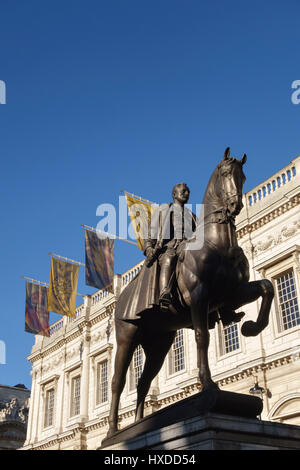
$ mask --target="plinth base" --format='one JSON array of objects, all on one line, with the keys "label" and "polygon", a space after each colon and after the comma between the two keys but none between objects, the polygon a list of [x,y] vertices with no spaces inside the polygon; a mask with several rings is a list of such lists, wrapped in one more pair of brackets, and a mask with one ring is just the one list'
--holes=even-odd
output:
[{"label": "plinth base", "polygon": [[121,450],[133,451],[152,450],[175,451],[192,450],[293,450],[300,449],[300,426],[286,425],[285,424],[262,421],[256,419],[209,413],[204,416],[197,416],[151,432],[146,432],[125,441],[102,447],[98,450],[112,450],[116,451]]},{"label": "plinth base", "polygon": [[208,413],[213,413],[234,416],[244,418],[255,419],[262,412],[262,400],[258,397],[230,392],[216,389],[212,389],[194,395],[162,409],[123,429],[119,431],[112,436],[102,441],[101,449],[111,448],[117,444],[127,442],[128,440],[137,439],[142,435],[162,429],[176,423],[184,424],[189,419],[204,417]]}]

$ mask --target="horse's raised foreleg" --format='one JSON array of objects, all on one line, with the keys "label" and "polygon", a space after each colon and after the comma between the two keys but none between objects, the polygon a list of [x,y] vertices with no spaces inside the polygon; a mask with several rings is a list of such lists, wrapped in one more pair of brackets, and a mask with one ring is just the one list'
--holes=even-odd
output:
[{"label": "horse's raised foreleg", "polygon": [[200,284],[191,292],[191,304],[190,306],[191,310],[192,322],[195,333],[195,338],[197,346],[197,363],[199,370],[199,376],[202,386],[202,390],[217,386],[212,380],[208,360],[209,335],[208,320],[208,289],[204,284]]},{"label": "horse's raised foreleg", "polygon": [[137,386],[137,401],[135,421],[137,421],[144,417],[144,402],[152,381],[161,369],[165,358],[173,342],[176,332],[172,331],[173,332],[165,332],[162,334],[148,335],[150,336],[141,342],[144,349],[146,357],[145,365]]},{"label": "horse's raised foreleg", "polygon": [[111,389],[112,394],[109,418],[109,429],[107,434],[107,438],[117,431],[118,416],[118,412],[120,397],[125,385],[126,379],[126,374],[133,355],[133,353],[137,345],[137,328],[135,325],[123,322],[116,321],[116,329],[117,349],[115,359],[114,375],[112,380]]},{"label": "horse's raised foreleg", "polygon": [[272,283],[266,279],[262,279],[264,280],[250,282],[244,285],[238,290],[235,308],[237,308],[241,306],[252,302],[256,300],[260,297],[262,297],[259,314],[256,322],[250,320],[245,322],[242,326],[241,331],[244,336],[255,336],[259,334],[268,324],[271,305],[274,297],[274,289]]}]

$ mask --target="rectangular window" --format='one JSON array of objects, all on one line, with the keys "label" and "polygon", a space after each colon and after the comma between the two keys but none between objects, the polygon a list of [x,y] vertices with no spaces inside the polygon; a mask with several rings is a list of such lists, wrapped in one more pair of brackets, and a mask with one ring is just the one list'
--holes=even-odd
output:
[{"label": "rectangular window", "polygon": [[236,323],[231,323],[231,324],[223,328],[223,354],[227,354],[234,351],[239,349],[240,347],[239,332],[238,327]]},{"label": "rectangular window", "polygon": [[97,396],[96,404],[100,404],[108,401],[108,361],[106,360],[98,364],[97,379],[98,379]]},{"label": "rectangular window", "polygon": [[53,425],[54,413],[54,389],[49,389],[51,390],[47,390],[46,394],[45,411],[45,418],[44,422],[45,427],[48,427]]},{"label": "rectangular window", "polygon": [[277,290],[281,324],[282,330],[286,330],[294,327],[300,324],[299,306],[298,305],[297,292],[295,283],[295,279],[293,270],[291,269],[276,279]]},{"label": "rectangular window", "polygon": [[71,416],[75,416],[80,414],[80,383],[81,379],[80,376],[78,376],[72,379],[72,389],[71,408]]},{"label": "rectangular window", "polygon": [[137,386],[138,382],[143,370],[143,351],[141,345],[138,345],[133,355],[133,358],[130,369],[130,390],[134,390]]},{"label": "rectangular window", "polygon": [[169,371],[170,375],[185,369],[185,362],[184,339],[184,333],[182,329],[178,330],[174,339],[173,344],[171,348],[169,362]]}]

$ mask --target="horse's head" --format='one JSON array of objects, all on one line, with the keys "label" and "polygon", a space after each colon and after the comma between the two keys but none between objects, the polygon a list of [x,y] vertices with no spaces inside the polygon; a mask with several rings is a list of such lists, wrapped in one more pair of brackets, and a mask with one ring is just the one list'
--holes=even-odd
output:
[{"label": "horse's head", "polygon": [[222,200],[224,207],[231,216],[235,216],[238,215],[243,207],[242,198],[242,189],[246,178],[243,171],[243,166],[247,159],[246,154],[240,160],[230,157],[230,149],[229,147],[225,149],[224,157],[217,167],[218,171],[218,182],[216,190],[220,199]]}]

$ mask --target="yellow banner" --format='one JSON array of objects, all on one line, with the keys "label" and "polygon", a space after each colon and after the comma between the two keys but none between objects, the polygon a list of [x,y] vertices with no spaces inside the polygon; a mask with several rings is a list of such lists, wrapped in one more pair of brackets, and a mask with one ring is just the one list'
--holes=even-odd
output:
[{"label": "yellow banner", "polygon": [[144,247],[144,240],[148,238],[148,232],[150,235],[150,229],[151,217],[156,207],[157,206],[145,202],[131,196],[125,193],[126,201],[127,202],[128,210],[132,225],[136,237],[137,243],[139,248],[143,251]]},{"label": "yellow banner", "polygon": [[48,311],[54,312],[75,318],[76,310],[76,300],[79,266],[72,263],[69,263],[55,258],[51,258],[51,266],[49,287],[48,296]]}]

